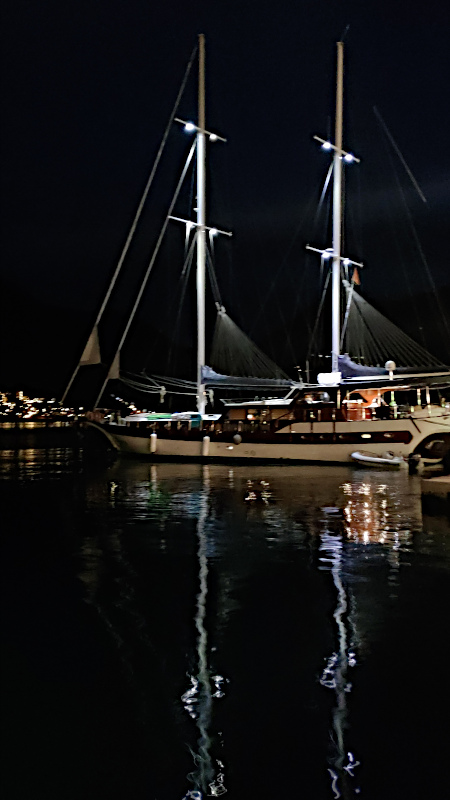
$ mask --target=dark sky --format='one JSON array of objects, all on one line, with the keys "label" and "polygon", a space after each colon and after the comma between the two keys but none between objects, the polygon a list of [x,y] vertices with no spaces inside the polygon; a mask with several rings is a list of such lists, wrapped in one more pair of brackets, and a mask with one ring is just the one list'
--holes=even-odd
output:
[{"label": "dark sky", "polygon": [[[3,3],[2,164],[2,349],[1,388],[30,382],[58,392],[77,360],[115,266],[159,144],[198,33],[207,35],[207,126],[226,136],[229,143],[211,148],[208,222],[233,231],[233,240],[218,243],[217,267],[225,305],[234,319],[286,368],[300,359],[319,285],[319,263],[303,249],[307,242],[328,247],[325,216],[316,225],[314,217],[328,159],[311,137],[329,133],[334,111],[335,43],[345,31],[345,146],[361,157],[361,164],[347,169],[347,255],[365,263],[362,290],[367,298],[442,358],[450,357],[447,334],[450,281],[448,238],[450,203],[450,99],[450,14],[444,2],[411,3],[400,0],[278,0],[211,0],[204,2],[133,0],[12,0]],[[148,258],[187,146],[186,135],[175,125],[128,269],[112,306],[119,316],[126,309]],[[162,252],[139,319],[153,330],[153,344],[162,348],[174,325],[162,307],[175,301],[182,259],[175,231]],[[428,201],[424,204],[413,189],[399,160],[389,151],[372,109],[376,105]],[[195,82],[193,74],[179,112],[181,117],[195,117]],[[134,361],[151,369],[152,343],[139,342]],[[180,216],[189,211],[180,204]]]}]

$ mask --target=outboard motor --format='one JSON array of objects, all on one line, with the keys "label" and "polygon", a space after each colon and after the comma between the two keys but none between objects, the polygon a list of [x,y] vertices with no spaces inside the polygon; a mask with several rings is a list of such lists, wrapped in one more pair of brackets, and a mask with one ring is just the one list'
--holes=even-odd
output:
[{"label": "outboard motor", "polygon": [[421,457],[419,454],[414,454],[413,452],[408,458],[408,471],[410,475],[416,474],[417,472]]}]

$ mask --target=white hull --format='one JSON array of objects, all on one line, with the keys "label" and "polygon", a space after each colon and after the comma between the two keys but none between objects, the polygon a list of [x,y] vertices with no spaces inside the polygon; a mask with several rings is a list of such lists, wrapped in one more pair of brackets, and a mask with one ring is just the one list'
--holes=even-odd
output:
[{"label": "white hull", "polygon": [[[410,418],[395,420],[368,420],[364,421],[296,423],[270,436],[271,441],[264,442],[264,433],[255,434],[229,430],[221,434],[190,431],[184,435],[166,437],[162,434],[151,437],[152,429],[145,429],[133,433],[124,425],[105,425],[93,422],[88,423],[105,434],[112,446],[120,452],[140,456],[147,456],[156,460],[167,458],[193,460],[199,459],[216,460],[273,460],[333,463],[347,463],[352,461],[352,453],[367,446],[374,455],[382,457],[389,450],[397,456],[406,458],[419,450],[425,462],[435,463],[443,456],[435,456],[431,450],[427,453],[426,442],[438,439],[444,434],[450,445],[450,413],[441,409],[445,413],[435,416]],[[234,440],[236,433],[243,439],[240,443]],[[399,436],[407,441],[394,441]],[[351,441],[346,442],[347,436]]]}]

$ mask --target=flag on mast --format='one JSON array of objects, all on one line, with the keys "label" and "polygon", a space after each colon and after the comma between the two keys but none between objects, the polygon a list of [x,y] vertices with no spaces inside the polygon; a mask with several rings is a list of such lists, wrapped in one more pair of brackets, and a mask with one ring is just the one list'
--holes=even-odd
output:
[{"label": "flag on mast", "polygon": [[358,271],[356,267],[355,267],[353,272],[352,279],[352,283],[358,285],[360,285],[360,280]]}]

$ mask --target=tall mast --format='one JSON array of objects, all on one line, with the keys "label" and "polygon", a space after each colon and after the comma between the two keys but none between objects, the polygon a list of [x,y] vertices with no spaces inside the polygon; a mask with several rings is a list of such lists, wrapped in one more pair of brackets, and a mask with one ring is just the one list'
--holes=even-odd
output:
[{"label": "tall mast", "polygon": [[197,300],[197,407],[200,414],[205,414],[205,387],[202,381],[201,371],[205,363],[205,263],[206,259],[205,240],[205,39],[204,34],[199,34],[199,67],[198,100],[197,156],[197,267],[196,278]]},{"label": "tall mast", "polygon": [[342,192],[342,165],[343,117],[343,42],[337,42],[336,112],[335,129],[335,143],[333,167],[333,220],[332,243],[333,254],[332,277],[332,372],[339,372],[338,359],[340,352],[340,277],[342,210],[341,206]]},{"label": "tall mast", "polygon": [[337,42],[336,108],[335,131],[335,144],[316,135],[313,138],[321,143],[323,150],[333,150],[333,193],[332,248],[323,249],[306,245],[306,249],[320,253],[323,259],[328,259],[332,254],[332,354],[331,373],[321,373],[318,377],[319,383],[335,384],[340,380],[339,371],[340,339],[341,337],[340,298],[341,259],[347,269],[351,264],[355,267],[363,267],[362,263],[354,261],[348,258],[342,259],[341,254],[342,208],[342,182],[343,160],[349,163],[355,162],[359,163],[360,159],[356,157],[350,152],[343,150],[343,74],[344,70],[343,57],[343,42]]}]

